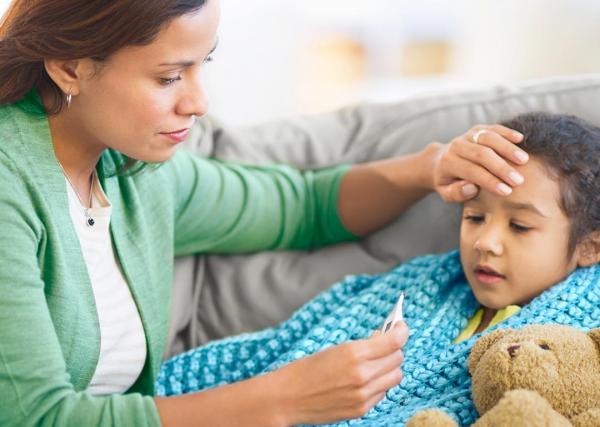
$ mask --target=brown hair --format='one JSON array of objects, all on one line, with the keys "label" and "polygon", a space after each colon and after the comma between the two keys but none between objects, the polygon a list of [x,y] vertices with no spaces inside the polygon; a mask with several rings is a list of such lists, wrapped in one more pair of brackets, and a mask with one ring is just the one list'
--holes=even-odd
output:
[{"label": "brown hair", "polygon": [[47,114],[56,114],[64,108],[66,103],[64,94],[48,75],[44,66],[44,59],[71,59],[90,58],[100,63],[125,46],[146,45],[153,41],[163,27],[176,17],[199,10],[208,0],[14,0],[0,22],[0,105],[16,102],[21,99],[33,88],[49,93],[53,101]]},{"label": "brown hair", "polygon": [[576,116],[541,112],[521,114],[501,124],[522,133],[525,137],[519,146],[544,164],[550,177],[558,181],[560,190],[560,205],[570,222],[570,235],[568,247],[568,258],[573,254],[577,245],[592,232],[600,231],[600,148],[600,128]]}]

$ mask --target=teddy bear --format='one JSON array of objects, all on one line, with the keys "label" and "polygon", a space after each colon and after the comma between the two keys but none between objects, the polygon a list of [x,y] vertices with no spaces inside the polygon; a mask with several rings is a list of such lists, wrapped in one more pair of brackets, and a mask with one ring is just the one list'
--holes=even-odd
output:
[{"label": "teddy bear", "polygon": [[[474,404],[481,417],[472,426],[481,427],[501,426],[522,427],[548,426],[553,427],[573,426],[584,427],[600,427],[600,329],[593,329],[586,333],[575,328],[559,325],[530,325],[520,329],[498,329],[478,339],[472,348],[468,361],[468,367],[472,380],[472,395]],[[429,409],[416,414],[407,422],[406,427],[456,427],[457,423],[442,411],[435,409]]]}]

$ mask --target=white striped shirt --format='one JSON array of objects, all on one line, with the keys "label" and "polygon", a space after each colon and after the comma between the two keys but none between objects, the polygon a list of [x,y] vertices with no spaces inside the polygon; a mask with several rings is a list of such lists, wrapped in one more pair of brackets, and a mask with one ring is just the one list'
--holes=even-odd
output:
[{"label": "white striped shirt", "polygon": [[90,213],[95,222],[94,226],[87,227],[85,211],[71,185],[67,182],[70,215],[75,227],[92,286],[99,320],[101,342],[99,360],[88,390],[91,394],[101,395],[125,392],[134,384],[143,368],[147,354],[145,334],[137,307],[116,258],[109,227],[112,208],[96,177],[92,206]]}]

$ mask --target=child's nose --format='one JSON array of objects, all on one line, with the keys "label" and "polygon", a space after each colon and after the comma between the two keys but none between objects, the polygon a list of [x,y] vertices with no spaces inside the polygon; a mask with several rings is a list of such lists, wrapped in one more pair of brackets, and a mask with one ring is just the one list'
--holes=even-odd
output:
[{"label": "child's nose", "polygon": [[481,234],[474,244],[474,248],[478,251],[482,253],[489,253],[498,256],[502,255],[503,251],[503,247],[500,235],[493,230],[487,230]]}]

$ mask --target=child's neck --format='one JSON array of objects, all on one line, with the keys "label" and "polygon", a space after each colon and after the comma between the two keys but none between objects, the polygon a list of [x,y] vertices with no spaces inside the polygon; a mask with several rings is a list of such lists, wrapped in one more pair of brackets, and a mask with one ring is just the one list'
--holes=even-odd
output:
[{"label": "child's neck", "polygon": [[497,312],[497,311],[498,310],[485,307],[482,307],[483,311],[483,313],[481,321],[475,332],[475,333],[479,333],[485,330],[489,325],[493,318]]}]

